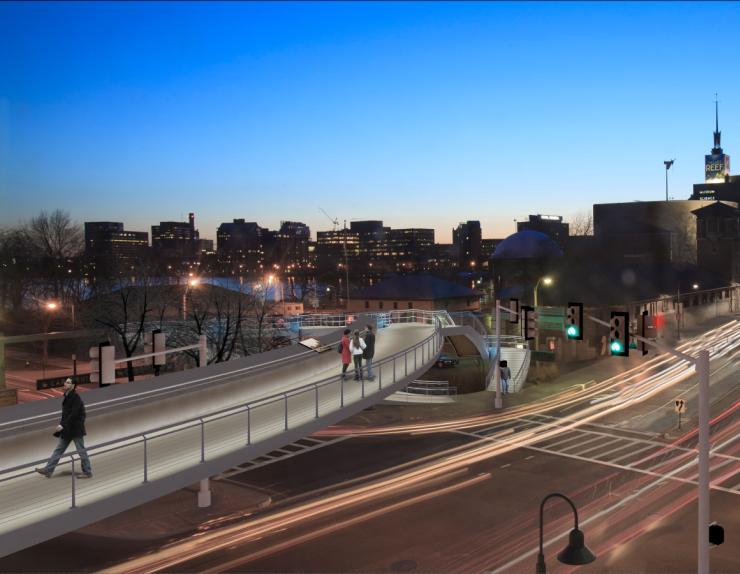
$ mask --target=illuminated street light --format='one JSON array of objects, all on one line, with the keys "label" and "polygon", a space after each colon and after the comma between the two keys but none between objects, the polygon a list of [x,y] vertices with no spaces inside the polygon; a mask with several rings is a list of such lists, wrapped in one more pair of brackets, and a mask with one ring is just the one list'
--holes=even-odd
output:
[{"label": "illuminated street light", "polygon": [[58,304],[57,303],[53,301],[50,301],[45,304],[46,309],[52,311],[57,309],[58,308]]},{"label": "illuminated street light", "polygon": [[692,288],[695,290],[699,289],[699,284],[695,283],[692,286]]},{"label": "illuminated street light", "polygon": [[538,288],[541,282],[544,286],[549,286],[553,284],[553,280],[550,276],[546,276],[538,279],[538,280],[534,288],[534,307],[536,308],[538,305]]}]

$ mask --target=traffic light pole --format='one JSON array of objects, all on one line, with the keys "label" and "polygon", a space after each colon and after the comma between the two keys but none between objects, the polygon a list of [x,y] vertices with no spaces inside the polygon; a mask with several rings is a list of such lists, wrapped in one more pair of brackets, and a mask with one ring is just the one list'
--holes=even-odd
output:
[{"label": "traffic light pole", "polygon": [[495,408],[500,410],[503,406],[502,401],[501,386],[500,365],[501,331],[500,327],[501,313],[500,299],[496,299],[496,328],[495,326],[496,341],[495,370],[494,376],[495,386]]},{"label": "traffic light pole", "polygon": [[[709,547],[710,494],[710,480],[709,465],[710,443],[709,439],[710,433],[709,417],[710,419],[709,385],[710,371],[708,350],[700,350],[697,357],[691,356],[659,342],[636,335],[632,335],[635,339],[694,365],[699,381],[698,415],[699,419],[698,468],[699,472],[698,481],[698,514],[697,531],[698,559],[697,570],[698,574],[710,574]],[[610,324],[587,314],[587,318],[596,323],[610,327]]]}]

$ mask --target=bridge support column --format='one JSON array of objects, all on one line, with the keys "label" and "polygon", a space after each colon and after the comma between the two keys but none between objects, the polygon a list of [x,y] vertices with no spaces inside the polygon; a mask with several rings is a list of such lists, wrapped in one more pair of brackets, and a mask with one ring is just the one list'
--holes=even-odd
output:
[{"label": "bridge support column", "polygon": [[199,338],[198,363],[198,367],[203,367],[207,366],[207,340],[206,335],[200,335]]},{"label": "bridge support column", "polygon": [[200,481],[200,489],[198,493],[198,507],[202,508],[211,507],[211,498],[212,493],[209,487],[209,479],[207,478]]}]

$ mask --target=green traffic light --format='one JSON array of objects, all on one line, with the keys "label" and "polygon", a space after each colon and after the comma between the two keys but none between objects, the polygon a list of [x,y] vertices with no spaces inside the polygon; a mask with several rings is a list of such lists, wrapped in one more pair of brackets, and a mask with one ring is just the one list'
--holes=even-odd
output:
[{"label": "green traffic light", "polygon": [[569,325],[566,331],[567,335],[569,338],[573,338],[578,336],[578,328],[574,325]]},{"label": "green traffic light", "polygon": [[610,349],[611,348],[612,353],[619,353],[623,352],[623,347],[620,341],[616,340],[611,343]]}]

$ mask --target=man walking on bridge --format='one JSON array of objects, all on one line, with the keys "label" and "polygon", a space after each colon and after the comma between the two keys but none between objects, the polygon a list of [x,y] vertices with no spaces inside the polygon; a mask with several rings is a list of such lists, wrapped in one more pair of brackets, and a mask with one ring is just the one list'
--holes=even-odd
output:
[{"label": "man walking on bridge", "polygon": [[75,443],[76,450],[81,460],[82,472],[77,474],[77,478],[92,478],[92,473],[90,461],[84,444],[86,411],[82,399],[76,391],[76,383],[71,378],[67,378],[64,383],[65,394],[62,404],[62,413],[60,423],[57,427],[54,436],[60,437],[57,445],[45,467],[34,469],[45,477],[51,478],[57,464],[71,442]]},{"label": "man walking on bridge", "polygon": [[364,339],[366,346],[363,353],[363,356],[365,360],[367,369],[367,378],[371,381],[375,379],[372,369],[372,365],[375,347],[375,336],[373,332],[373,324],[367,324],[367,331]]}]

